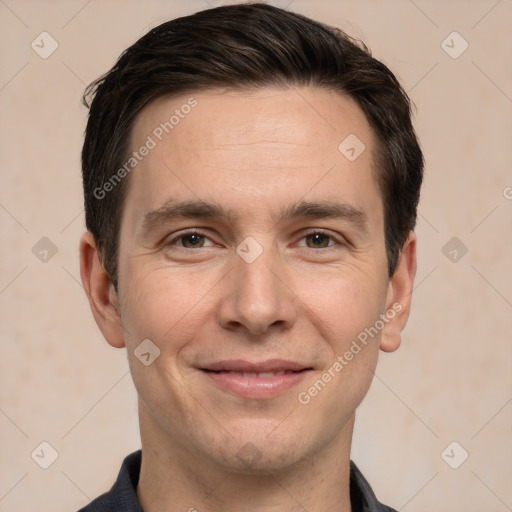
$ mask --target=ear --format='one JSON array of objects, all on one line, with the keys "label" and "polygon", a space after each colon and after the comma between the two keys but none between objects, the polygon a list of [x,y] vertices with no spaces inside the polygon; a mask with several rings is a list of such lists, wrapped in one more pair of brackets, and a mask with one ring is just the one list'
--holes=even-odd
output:
[{"label": "ear", "polygon": [[417,238],[415,232],[411,231],[399,255],[399,259],[395,272],[389,281],[386,302],[386,312],[385,314],[388,319],[381,333],[380,349],[386,352],[392,352],[399,348],[401,341],[401,332],[405,326],[409,316],[410,310],[413,287],[417,264],[416,253],[416,242]]},{"label": "ear", "polygon": [[98,249],[92,233],[86,232],[82,237],[80,243],[80,271],[82,283],[86,293],[95,320],[103,335],[109,344],[117,348],[121,348],[125,346],[119,308],[118,298],[113,285],[109,277],[103,267]]}]

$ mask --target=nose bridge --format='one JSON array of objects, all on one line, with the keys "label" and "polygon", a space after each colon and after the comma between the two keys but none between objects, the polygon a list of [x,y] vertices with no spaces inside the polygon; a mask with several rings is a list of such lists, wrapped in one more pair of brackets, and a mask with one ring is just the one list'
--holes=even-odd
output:
[{"label": "nose bridge", "polygon": [[280,260],[271,246],[259,249],[256,257],[257,248],[252,241],[244,241],[238,248],[234,263],[234,267],[230,273],[230,285],[221,300],[220,321],[223,327],[230,329],[245,329],[252,334],[262,335],[270,326],[283,325],[290,326],[296,315],[291,293],[287,286],[283,283],[284,275]]},{"label": "nose bridge", "polygon": [[240,299],[256,308],[257,307],[263,311],[266,308],[270,310],[273,305],[278,302],[278,295],[283,291],[279,289],[282,285],[277,278],[278,273],[271,266],[277,267],[268,254],[259,257],[258,259],[251,263],[243,261],[238,262],[238,276],[237,287]]}]

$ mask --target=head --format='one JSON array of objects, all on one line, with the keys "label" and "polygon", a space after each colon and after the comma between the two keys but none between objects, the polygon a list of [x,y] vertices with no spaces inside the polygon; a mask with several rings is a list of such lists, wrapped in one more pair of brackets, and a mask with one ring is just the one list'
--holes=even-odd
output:
[{"label": "head", "polygon": [[[412,126],[410,101],[390,69],[372,57],[367,48],[341,31],[288,11],[261,4],[220,7],[164,23],[149,32],[123,53],[113,68],[89,87],[84,98],[90,109],[82,156],[87,234],[82,241],[82,276],[98,325],[112,346],[127,346],[132,373],[141,401],[141,420],[147,428],[187,445],[196,456],[208,455],[232,468],[238,451],[252,443],[266,468],[295,462],[319,449],[349,427],[354,411],[369,387],[379,350],[396,350],[408,315],[415,268],[415,222],[424,161]],[[222,374],[239,360],[273,366],[276,360],[295,363],[297,383],[268,398],[239,392],[244,383],[224,383]],[[306,424],[313,438],[301,447],[297,434]],[[150,355],[147,367],[136,355],[139,345]],[[277,428],[288,410],[287,430]],[[234,449],[223,448],[231,439]]]}]

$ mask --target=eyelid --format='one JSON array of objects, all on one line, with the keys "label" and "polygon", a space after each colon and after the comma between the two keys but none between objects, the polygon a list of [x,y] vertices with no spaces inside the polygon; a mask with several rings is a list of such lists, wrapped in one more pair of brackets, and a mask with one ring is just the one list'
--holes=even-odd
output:
[{"label": "eyelid", "polygon": [[[165,241],[165,245],[172,245],[184,249],[188,249],[177,245],[177,241],[188,235],[195,234],[203,237],[209,240],[212,244],[210,247],[214,245],[220,245],[215,242],[207,235],[203,232],[196,228],[188,228],[173,234],[171,238],[167,241]],[[201,249],[205,247],[200,247],[194,250]]]},{"label": "eyelid", "polygon": [[[350,243],[346,238],[339,234],[331,231],[319,228],[311,228],[306,231],[303,231],[299,241],[301,241],[310,235],[317,234],[321,234],[328,237],[339,245],[349,245]],[[172,235],[172,238],[164,244],[171,245],[179,247],[186,250],[187,248],[176,245],[178,240],[190,234],[196,234],[207,239],[213,244],[207,247],[215,245],[219,246],[220,245],[213,240],[206,234],[199,229],[201,228],[187,228],[189,229],[184,229]],[[325,248],[318,248],[313,250],[325,249],[335,246],[331,245]],[[300,246],[309,249],[313,249],[305,246]],[[197,249],[205,248],[203,246]]]},{"label": "eyelid", "polygon": [[[334,233],[331,231],[319,228],[311,228],[304,232],[298,241],[301,241],[310,235],[316,234],[320,234],[324,235],[328,237],[339,245],[350,245],[347,239],[338,233]],[[315,250],[331,248],[335,246],[333,245],[327,247],[314,249]],[[305,248],[312,249],[311,248],[304,246],[300,246]]]}]

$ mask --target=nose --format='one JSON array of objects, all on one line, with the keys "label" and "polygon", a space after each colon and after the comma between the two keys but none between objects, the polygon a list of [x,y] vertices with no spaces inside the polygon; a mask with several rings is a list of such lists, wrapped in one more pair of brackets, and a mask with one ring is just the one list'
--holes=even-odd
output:
[{"label": "nose", "polygon": [[226,277],[218,309],[218,320],[222,328],[232,331],[238,331],[255,336],[267,335],[270,330],[285,330],[291,328],[297,317],[296,304],[293,292],[286,282],[285,274],[278,261],[266,250],[260,257],[251,263],[246,262],[240,257],[236,256],[233,269]]}]

